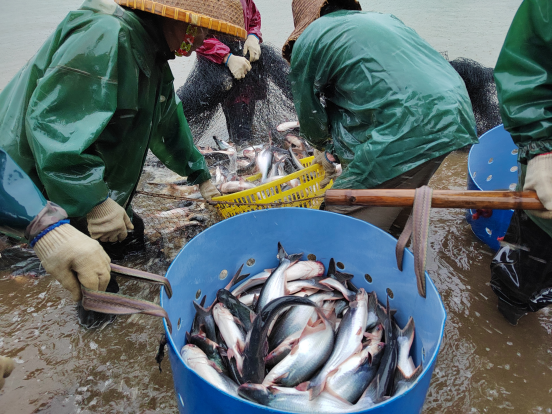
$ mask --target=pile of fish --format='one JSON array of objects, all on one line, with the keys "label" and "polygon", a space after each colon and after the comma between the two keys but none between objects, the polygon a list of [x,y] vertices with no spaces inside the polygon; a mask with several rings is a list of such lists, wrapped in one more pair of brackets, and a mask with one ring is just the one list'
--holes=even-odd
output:
[{"label": "pile of fish", "polygon": [[[284,149],[273,145],[271,139],[268,144],[251,146],[238,150],[231,144],[213,137],[218,149],[213,149],[209,147],[199,147],[200,152],[208,159],[216,160],[210,167],[214,168],[214,183],[222,194],[229,194],[254,188],[258,185],[272,182],[304,168],[299,159],[310,156],[312,150],[303,139],[292,134],[288,134],[284,139]],[[301,185],[298,179],[292,179],[284,184],[280,190],[284,191]],[[262,176],[254,182],[244,179],[258,173]]]},{"label": "pile of fish", "polygon": [[417,379],[422,371],[422,364],[416,368],[409,352],[414,339],[414,322],[411,317],[403,330],[398,326],[389,307],[389,297],[385,308],[379,303],[375,292],[368,293],[362,288],[358,289],[352,282],[353,275],[337,271],[334,259],[330,261],[327,271],[322,263],[317,261],[301,261],[303,253],[289,255],[278,242],[278,266],[250,277],[241,274],[243,265],[225,288],[218,291],[216,300],[205,309],[205,296],[200,304],[193,302],[196,313],[190,332],[186,332],[187,344],[181,349],[181,356],[188,367],[214,386],[230,394],[273,408],[290,412],[309,413],[339,413],[363,411],[391,397],[405,392]]}]

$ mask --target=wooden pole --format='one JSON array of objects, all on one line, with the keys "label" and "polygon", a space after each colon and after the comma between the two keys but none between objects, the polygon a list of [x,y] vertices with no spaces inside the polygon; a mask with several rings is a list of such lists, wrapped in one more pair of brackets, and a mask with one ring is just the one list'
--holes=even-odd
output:
[{"label": "wooden pole", "polygon": [[[432,207],[439,208],[493,209],[513,209],[536,210],[545,210],[536,193],[532,191],[515,192],[509,191],[477,191],[433,190]],[[367,189],[365,190],[328,190],[325,195],[325,203],[329,205],[353,205],[399,207],[411,207],[413,204],[415,189]]]}]

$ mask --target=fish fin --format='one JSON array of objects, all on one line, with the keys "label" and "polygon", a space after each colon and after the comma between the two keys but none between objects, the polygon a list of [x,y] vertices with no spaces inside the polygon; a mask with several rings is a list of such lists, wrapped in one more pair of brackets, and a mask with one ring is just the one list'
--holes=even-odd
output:
[{"label": "fish fin", "polygon": [[325,387],[324,390],[324,392],[326,392],[343,403],[349,406],[352,406],[352,404],[330,388],[329,387]]},{"label": "fish fin", "polygon": [[415,329],[414,318],[410,317],[405,327],[401,330],[399,328],[398,336],[405,337],[407,337],[409,341],[409,345],[411,346],[413,342],[415,333]]},{"label": "fish fin", "polygon": [[234,322],[237,326],[242,328],[245,329],[245,327],[242,321],[238,318],[234,316],[233,318]]},{"label": "fish fin", "polygon": [[250,312],[250,322],[253,323],[256,317],[256,316],[255,312],[251,311]]},{"label": "fish fin", "polygon": [[299,261],[303,256],[304,253],[302,252],[298,253],[297,253],[289,255],[288,258],[290,261],[295,263]]},{"label": "fish fin", "polygon": [[237,343],[238,351],[243,354],[245,349],[245,342],[242,340],[238,338]]},{"label": "fish fin", "polygon": [[272,384],[277,384],[281,383],[281,380],[286,378],[290,375],[287,372],[273,379]]},{"label": "fish fin", "polygon": [[303,392],[308,390],[309,381],[305,381],[305,382],[299,384],[294,388],[299,391],[303,391]]},{"label": "fish fin", "polygon": [[322,323],[323,323],[323,320],[319,318],[314,321],[314,323],[311,319],[306,325],[312,328],[313,328]]},{"label": "fish fin", "polygon": [[326,272],[327,277],[331,277],[335,274],[336,270],[335,260],[332,258],[331,258],[328,266],[327,273]]},{"label": "fish fin", "polygon": [[334,275],[335,279],[339,281],[341,283],[349,282],[354,276],[353,274],[342,272],[336,270],[334,273]]},{"label": "fish fin", "polygon": [[222,369],[214,362],[210,360],[208,361],[208,365],[209,365],[213,368],[219,373],[223,373]]},{"label": "fish fin", "polygon": [[233,349],[232,348],[228,348],[226,351],[226,356],[227,356],[229,360],[233,358],[235,358],[235,353]]},{"label": "fish fin", "polygon": [[321,385],[319,385],[309,389],[309,400],[311,401],[318,397],[322,392],[323,391],[325,386],[325,382]]},{"label": "fish fin", "polygon": [[363,348],[362,343],[359,343],[356,348],[353,354],[355,354],[361,352]]},{"label": "fish fin", "polygon": [[277,257],[280,261],[287,257],[287,254],[285,250],[280,242],[278,242],[278,252]]},{"label": "fish fin", "polygon": [[203,308],[204,307],[207,295],[204,295],[200,304]]},{"label": "fish fin", "polygon": [[307,325],[303,330],[299,339],[298,338],[298,342],[305,337],[324,330],[327,328],[321,319],[318,320],[322,323],[318,323],[314,324],[317,326],[312,326],[312,327],[307,324]]},{"label": "fish fin", "polygon": [[237,283],[238,279],[243,268],[244,264],[242,264],[238,270],[234,275],[230,281],[226,286],[224,289],[230,291],[231,287]]}]

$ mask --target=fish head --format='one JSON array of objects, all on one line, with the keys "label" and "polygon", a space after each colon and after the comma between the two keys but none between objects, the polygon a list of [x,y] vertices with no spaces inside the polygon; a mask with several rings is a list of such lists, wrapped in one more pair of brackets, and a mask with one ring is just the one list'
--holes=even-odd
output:
[{"label": "fish head", "polygon": [[242,385],[238,389],[238,395],[241,397],[260,404],[263,405],[268,406],[269,402],[273,399],[273,393],[266,387],[260,384],[255,384],[247,383]]},{"label": "fish head", "polygon": [[197,346],[192,344],[188,344],[183,347],[181,351],[181,355],[185,363],[189,365],[191,361],[198,360],[202,360],[207,358],[203,351]]}]

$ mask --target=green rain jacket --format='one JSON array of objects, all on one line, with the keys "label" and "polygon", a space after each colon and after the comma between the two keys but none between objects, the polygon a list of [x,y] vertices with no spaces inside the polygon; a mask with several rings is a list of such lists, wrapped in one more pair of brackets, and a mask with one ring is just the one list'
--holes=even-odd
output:
[{"label": "green rain jacket", "polygon": [[[514,141],[519,148],[518,159],[521,165],[518,187],[523,189],[527,162],[537,155],[552,151],[552,3],[548,0],[524,0],[514,18],[505,40],[494,71],[501,116],[506,130],[510,133]],[[546,220],[535,217],[528,212],[531,218],[552,237],[552,220]]]},{"label": "green rain jacket", "polygon": [[148,148],[170,169],[187,178],[190,183],[197,184],[211,178],[204,159],[194,145],[190,130],[183,113],[182,106],[175,94],[172,73],[166,60],[175,56],[169,50],[161,30],[153,16],[127,11],[109,0],[86,0],[78,11],[70,12],[35,55],[0,94],[0,145],[30,177],[47,198],[63,207],[70,217],[82,217],[109,196],[123,206],[128,206],[140,176]]},{"label": "green rain jacket", "polygon": [[476,126],[470,100],[462,79],[447,61],[414,31],[392,15],[353,11],[337,11],[317,19],[307,27],[295,43],[292,50],[290,80],[302,135],[319,150],[326,150],[338,156],[344,168],[343,173],[336,181],[334,188],[372,188],[420,165],[425,162],[477,141]]}]

